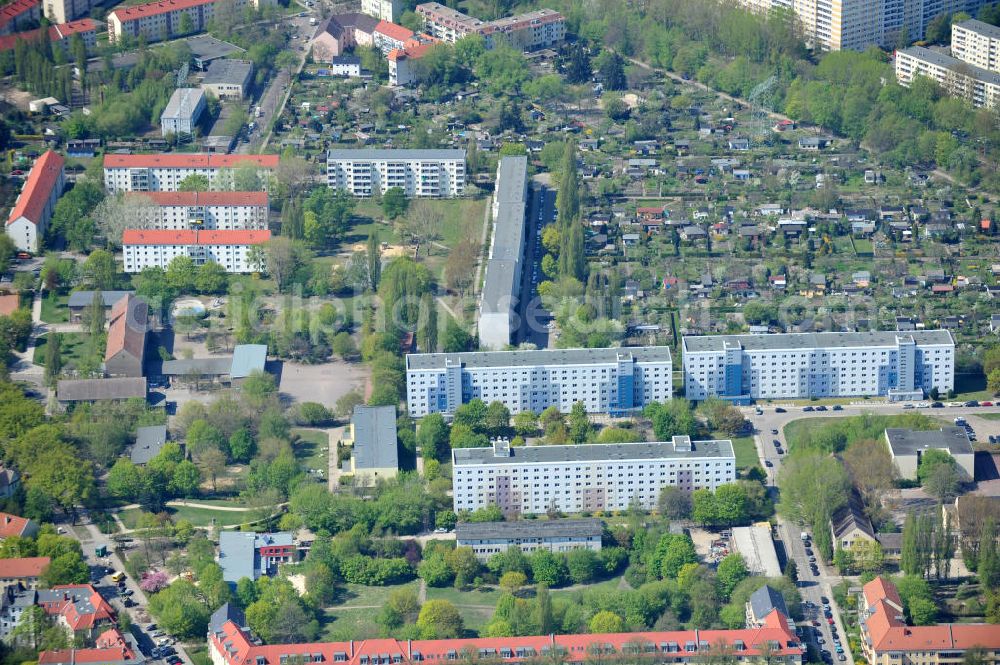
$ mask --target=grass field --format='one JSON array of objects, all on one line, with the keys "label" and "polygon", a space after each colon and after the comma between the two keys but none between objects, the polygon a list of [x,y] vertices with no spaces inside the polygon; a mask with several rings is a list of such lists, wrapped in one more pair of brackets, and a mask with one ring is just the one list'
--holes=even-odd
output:
[{"label": "grass field", "polygon": [[42,299],[40,319],[44,322],[49,323],[60,323],[69,321],[68,299],[68,295],[57,295],[53,296],[50,292],[48,296]]},{"label": "grass field", "polygon": [[329,441],[327,433],[319,430],[293,428],[291,434],[295,437],[293,449],[296,456],[307,469],[322,469],[325,475],[329,466]]},{"label": "grass field", "polygon": [[[170,514],[174,521],[185,520],[196,526],[206,527],[216,525],[230,525],[243,523],[254,518],[250,511],[226,511],[182,506],[180,507],[167,507],[166,512]],[[142,510],[134,508],[125,510],[119,513],[120,518],[127,528],[134,529]]]},{"label": "grass field", "polygon": [[976,414],[976,416],[984,419],[1000,421],[1000,413],[985,413],[981,414]]},{"label": "grass field", "polygon": [[733,444],[736,459],[737,470],[747,469],[754,466],[760,466],[759,459],[753,437],[732,437],[721,431],[715,431],[710,434],[712,439],[731,439]]},{"label": "grass field", "polygon": [[[94,352],[90,335],[86,333],[61,333],[61,353],[63,369],[77,368],[82,360],[86,358],[88,354]],[[45,365],[46,348],[48,335],[39,337],[36,341],[36,346],[33,359],[34,364],[41,366]],[[103,351],[102,349],[96,351]]]},{"label": "grass field", "polygon": [[[911,429],[924,430],[939,426],[941,422],[924,414],[913,413],[897,415],[879,415],[867,414],[860,416],[843,417],[839,418],[821,417],[805,418],[789,422],[782,430],[790,452],[801,446],[803,442],[809,440],[827,430],[846,431],[848,445],[854,438],[880,438],[887,427],[903,427]],[[867,419],[867,426],[862,419]]]}]

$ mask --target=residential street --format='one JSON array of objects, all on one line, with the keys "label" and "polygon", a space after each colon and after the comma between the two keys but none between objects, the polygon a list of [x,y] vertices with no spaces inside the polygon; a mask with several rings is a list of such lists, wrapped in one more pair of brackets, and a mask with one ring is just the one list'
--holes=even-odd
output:
[{"label": "residential street", "polygon": [[[777,494],[776,480],[784,457],[777,453],[774,441],[779,441],[787,455],[788,445],[784,435],[784,426],[794,420],[816,417],[837,417],[856,416],[867,412],[881,415],[915,413],[949,419],[962,414],[982,437],[1000,430],[1000,422],[975,417],[981,413],[1000,413],[999,407],[959,407],[904,409],[902,405],[878,404],[843,405],[842,410],[803,412],[802,406],[785,406],[785,413],[777,412],[774,406],[762,407],[763,414],[757,415],[755,406],[742,409],[747,418],[753,423],[755,444],[759,458],[767,474],[767,483],[773,494]],[[801,526],[784,519],[778,515],[778,535],[787,557],[796,562],[800,592],[802,596],[806,621],[811,627],[808,639],[815,643],[817,635],[825,642],[818,647],[831,652],[834,662],[840,663],[834,651],[831,627],[822,614],[823,597],[830,604],[837,632],[844,650],[845,664],[854,665],[854,656],[850,651],[841,617],[841,609],[837,605],[831,590],[843,580],[834,568],[813,551],[819,571],[819,577],[811,574],[809,556],[801,536],[804,530]]]}]

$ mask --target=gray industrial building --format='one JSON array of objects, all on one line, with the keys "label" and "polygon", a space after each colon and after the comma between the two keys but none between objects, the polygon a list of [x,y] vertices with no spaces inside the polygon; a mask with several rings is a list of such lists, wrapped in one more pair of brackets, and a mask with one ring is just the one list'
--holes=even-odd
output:
[{"label": "gray industrial building", "polygon": [[199,88],[176,88],[173,93],[160,118],[162,136],[175,135],[192,135],[201,116],[206,109],[205,91]]},{"label": "gray industrial building", "polygon": [[480,561],[484,561],[515,546],[528,555],[539,548],[561,553],[577,549],[601,550],[603,527],[601,520],[594,518],[580,519],[534,520],[523,520],[507,522],[463,522],[456,525],[456,546],[461,547],[470,547]]},{"label": "gray industrial building", "polygon": [[344,444],[352,446],[351,458],[344,463],[343,475],[353,475],[357,483],[363,485],[372,485],[379,479],[393,478],[397,475],[399,467],[397,444],[396,406],[362,406],[355,406],[349,428],[345,435]]}]

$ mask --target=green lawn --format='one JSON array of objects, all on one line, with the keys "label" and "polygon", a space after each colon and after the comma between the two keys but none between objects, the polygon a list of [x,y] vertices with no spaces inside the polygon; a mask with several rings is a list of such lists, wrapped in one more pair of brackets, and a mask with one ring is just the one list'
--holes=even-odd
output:
[{"label": "green lawn", "polygon": [[334,611],[339,609],[380,607],[385,604],[390,594],[397,590],[412,588],[415,592],[419,587],[419,581],[413,581],[404,584],[381,587],[369,586],[347,583],[343,587],[343,591],[338,594],[337,605],[329,610]]},{"label": "green lawn", "polygon": [[[91,340],[91,336],[87,333],[61,333],[61,353],[63,370],[79,367],[81,361],[85,361],[88,354],[103,355],[103,344],[101,349],[94,349]],[[45,366],[46,349],[48,334],[37,338],[33,361],[35,365]],[[101,360],[97,358],[98,365]]]},{"label": "green lawn", "polygon": [[51,323],[60,323],[69,322],[68,295],[57,295],[53,296],[51,292],[42,300],[40,317],[42,322]]},{"label": "green lawn", "polygon": [[[206,527],[216,525],[231,525],[243,523],[254,518],[250,511],[223,511],[204,508],[180,507],[171,507],[167,506],[166,510],[175,522],[181,520],[186,520],[197,527]],[[144,511],[132,507],[119,513],[120,518],[127,528],[134,529],[140,514]]]},{"label": "green lawn", "polygon": [[740,437],[732,439],[736,458],[737,469],[746,469],[760,465],[759,458],[754,441],[752,437]]},{"label": "green lawn", "polygon": [[894,415],[875,415],[870,413],[859,416],[849,416],[833,418],[827,417],[810,417],[791,421],[782,428],[789,451],[792,452],[809,441],[825,441],[824,434],[839,432],[845,433],[849,445],[854,439],[877,439],[883,436],[885,427],[900,427],[919,430],[925,430],[940,426],[941,422],[927,414],[917,413]]},{"label": "green lawn", "polygon": [[185,646],[185,650],[195,665],[211,665],[211,659],[208,654],[207,645],[202,644],[198,646]]},{"label": "green lawn", "polygon": [[992,400],[994,396],[993,392],[986,389],[986,377],[982,374],[955,374],[955,389],[958,401],[979,400]]},{"label": "green lawn", "polygon": [[329,466],[329,440],[326,432],[318,430],[299,428],[295,428],[291,431],[293,438],[295,455],[307,469],[321,469],[325,475]]},{"label": "green lawn", "polygon": [[1000,421],[1000,413],[985,413],[981,414],[976,414],[976,416],[984,419],[991,420],[995,420]]},{"label": "green lawn", "polygon": [[377,610],[353,608],[338,608],[325,609],[322,619],[323,632],[320,636],[320,641],[340,641],[369,639],[379,637],[382,631],[376,620]]}]

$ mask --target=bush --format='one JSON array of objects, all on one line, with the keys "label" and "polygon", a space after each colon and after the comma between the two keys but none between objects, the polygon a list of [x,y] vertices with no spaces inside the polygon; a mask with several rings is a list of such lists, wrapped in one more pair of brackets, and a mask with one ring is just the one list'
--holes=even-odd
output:
[{"label": "bush", "polygon": [[373,559],[360,555],[349,558],[342,562],[340,568],[341,575],[346,582],[370,586],[383,586],[402,583],[413,579],[413,570],[405,558]]}]

